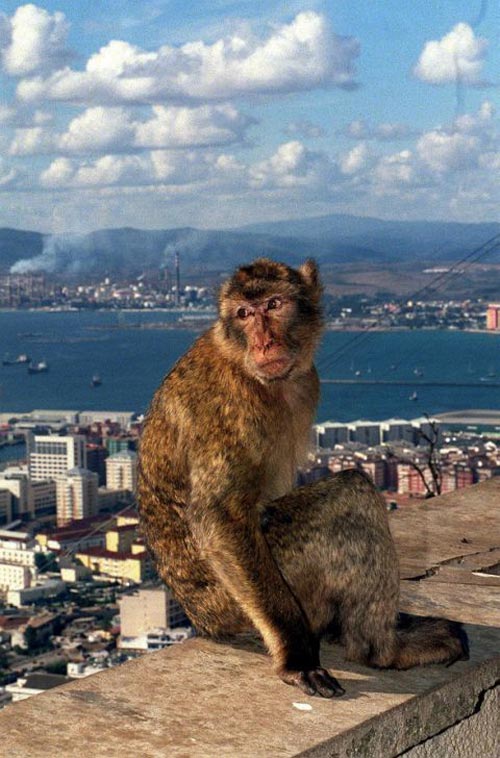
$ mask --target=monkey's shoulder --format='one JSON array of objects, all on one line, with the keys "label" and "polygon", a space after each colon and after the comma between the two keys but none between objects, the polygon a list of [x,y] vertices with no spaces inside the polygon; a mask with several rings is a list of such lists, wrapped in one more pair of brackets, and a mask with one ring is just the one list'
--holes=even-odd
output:
[{"label": "monkey's shoulder", "polygon": [[255,431],[263,425],[263,419],[266,415],[266,404],[269,400],[264,390],[254,379],[247,377],[241,367],[229,360],[222,360],[210,330],[199,338],[179,360],[165,378],[157,391],[152,406],[152,412],[161,414],[165,420],[173,420],[178,427],[188,427],[192,436],[197,430],[202,434],[216,432],[238,437],[238,429]]}]

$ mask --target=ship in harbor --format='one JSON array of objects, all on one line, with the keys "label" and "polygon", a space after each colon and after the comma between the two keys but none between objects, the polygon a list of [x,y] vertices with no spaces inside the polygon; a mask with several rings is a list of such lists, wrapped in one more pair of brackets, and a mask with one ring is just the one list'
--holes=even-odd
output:
[{"label": "ship in harbor", "polygon": [[26,364],[31,361],[30,357],[26,354],[19,354],[16,358],[12,359],[7,356],[2,360],[2,365],[6,366],[22,364]]},{"label": "ship in harbor", "polygon": [[101,377],[97,374],[94,374],[91,379],[90,383],[91,387],[98,387],[102,385],[102,381]]},{"label": "ship in harbor", "polygon": [[36,362],[32,360],[28,366],[28,374],[34,374],[43,373],[47,372],[49,368],[48,363],[44,360]]}]

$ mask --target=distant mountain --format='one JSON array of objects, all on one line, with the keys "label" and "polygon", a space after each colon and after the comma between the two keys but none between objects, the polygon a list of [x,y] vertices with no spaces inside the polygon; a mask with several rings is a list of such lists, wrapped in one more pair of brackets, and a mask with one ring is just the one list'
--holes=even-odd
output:
[{"label": "distant mountain", "polygon": [[332,244],[330,240],[285,237],[234,231],[201,230],[190,228],[166,230],[139,230],[132,227],[97,231],[84,235],[60,235],[31,237],[28,233],[5,230],[5,245],[0,229],[0,273],[22,273],[37,272],[54,273],[68,276],[97,275],[123,276],[137,275],[147,270],[173,265],[175,251],[180,254],[182,268],[198,271],[218,271],[230,269],[244,261],[263,255],[285,260],[292,264],[303,261],[306,256],[314,256],[321,260],[333,261],[384,259],[383,252],[347,243]]},{"label": "distant mountain", "polygon": [[439,254],[442,259],[459,257],[500,233],[500,223],[463,223],[439,221],[407,221],[387,220],[338,214],[286,221],[259,223],[242,227],[237,231],[258,234],[267,234],[276,237],[299,237],[303,239],[329,241],[338,244],[362,245],[366,248],[378,250],[385,255],[416,256],[423,259],[427,256],[433,257]]},{"label": "distant mountain", "polygon": [[42,254],[44,237],[41,233],[28,231],[24,231],[7,228],[0,228],[0,272],[6,273],[14,263],[28,254],[30,257]]},{"label": "distant mountain", "polygon": [[315,256],[322,264],[355,262],[382,263],[439,261],[458,259],[500,232],[500,223],[467,224],[418,221],[386,221],[372,218],[341,215],[331,215],[290,221],[256,224],[228,231],[187,228],[152,230],[125,228],[99,230],[83,235],[44,235],[40,233],[0,228],[0,274],[38,272],[55,273],[67,276],[135,276],[147,270],[173,266],[175,251],[180,252],[182,269],[195,272],[228,270],[242,262],[264,255],[296,264],[308,256]]}]

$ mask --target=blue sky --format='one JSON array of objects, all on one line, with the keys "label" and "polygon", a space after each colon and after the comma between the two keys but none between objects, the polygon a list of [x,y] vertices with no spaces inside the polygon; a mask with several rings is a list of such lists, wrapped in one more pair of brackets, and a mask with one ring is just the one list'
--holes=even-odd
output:
[{"label": "blue sky", "polygon": [[0,13],[0,225],[54,232],[78,232],[127,225],[145,228],[185,227],[226,228],[259,221],[338,213],[409,219],[499,220],[500,182],[499,82],[500,78],[500,4],[491,0],[437,0],[431,4],[404,0],[337,0],[328,2],[217,0],[196,3],[159,0],[64,0],[25,4],[3,0]]}]

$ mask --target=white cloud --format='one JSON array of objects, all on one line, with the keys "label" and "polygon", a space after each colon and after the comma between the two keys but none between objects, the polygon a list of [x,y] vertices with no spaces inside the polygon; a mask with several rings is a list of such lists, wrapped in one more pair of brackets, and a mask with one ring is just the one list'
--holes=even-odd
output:
[{"label": "white cloud", "polygon": [[379,183],[388,187],[395,185],[403,185],[410,184],[416,177],[415,168],[413,164],[413,153],[406,149],[395,154],[384,156],[380,159],[375,168],[373,174],[373,178]]},{"label": "white cloud", "polygon": [[214,171],[224,171],[232,168],[217,163],[217,158],[211,154],[194,151],[170,151],[157,150],[141,155],[105,155],[94,161],[77,161],[66,158],[56,158],[40,176],[41,186],[53,188],[79,188],[120,187],[161,184],[172,185],[193,185],[197,182],[207,180]]},{"label": "white cloud", "polygon": [[325,136],[326,134],[325,130],[319,125],[307,120],[292,121],[287,125],[284,131],[288,136],[299,136],[303,138],[317,138]]},{"label": "white cloud", "polygon": [[[487,152],[483,154],[479,158],[479,163],[481,167],[488,170],[493,172],[500,171],[500,151],[492,152]],[[500,177],[497,178],[500,179]]]},{"label": "white cloud", "polygon": [[231,104],[198,106],[194,108],[153,106],[151,117],[141,120],[134,118],[131,112],[122,107],[109,108],[98,106],[87,109],[72,120],[65,133],[57,133],[42,127],[17,129],[9,152],[16,156],[55,152],[63,155],[82,154],[132,152],[138,149],[165,149],[193,147],[199,146],[203,147],[243,142],[247,128],[257,121],[242,114]]},{"label": "white cloud", "polygon": [[12,106],[0,105],[0,125],[12,125],[17,123],[18,113],[16,108]]},{"label": "white cloud", "polygon": [[31,111],[16,105],[0,105],[0,125],[16,127],[29,127],[35,125],[40,125],[49,123],[53,118],[52,114],[42,110]]},{"label": "white cloud", "polygon": [[340,132],[351,139],[362,140],[366,140],[371,139],[379,141],[388,141],[404,139],[414,135],[411,129],[406,124],[398,122],[384,122],[375,126],[369,125],[365,119],[356,119],[351,122]]},{"label": "white cloud", "polygon": [[66,132],[56,137],[57,149],[64,153],[119,151],[132,144],[134,137],[134,127],[132,123],[130,114],[122,108],[112,108],[97,107],[88,109],[71,121]]},{"label": "white cloud", "polygon": [[495,113],[495,107],[491,101],[486,100],[481,105],[477,113],[470,114],[468,113],[458,116],[453,123],[453,128],[458,131],[465,133],[487,133],[493,126],[493,121]]},{"label": "white cloud", "polygon": [[469,168],[477,165],[480,143],[476,137],[462,134],[457,132],[449,134],[438,129],[424,134],[417,142],[417,151],[424,164],[434,171],[443,173],[456,170]]},{"label": "white cloud", "polygon": [[307,148],[299,141],[290,141],[279,146],[275,153],[268,159],[260,162],[250,168],[249,174],[250,184],[253,188],[301,188],[316,189],[327,186],[335,173],[335,165],[325,153],[312,151]]},{"label": "white cloud", "polygon": [[403,139],[411,135],[411,131],[407,125],[399,122],[385,122],[380,124],[376,127],[374,136],[380,140],[386,141]]},{"label": "white cloud", "polygon": [[4,189],[12,185],[17,176],[17,172],[13,168],[9,167],[0,155],[0,189]]},{"label": "white cloud", "polygon": [[367,166],[370,159],[370,152],[366,142],[361,142],[346,153],[341,156],[339,160],[340,169],[343,174],[350,175],[357,174]]},{"label": "white cloud", "polygon": [[60,68],[71,58],[71,54],[66,45],[68,26],[64,14],[57,12],[51,15],[48,11],[33,4],[29,4],[18,7],[12,17],[8,18],[4,14],[0,19],[0,51],[2,63],[7,74],[18,77],[30,76],[36,73],[46,73]]},{"label": "white cloud", "polygon": [[85,71],[75,71],[65,67],[46,78],[39,76],[24,80],[18,85],[18,96],[24,100],[48,99],[96,104],[150,103],[225,100],[235,97],[254,94],[283,93],[333,86],[348,88],[355,86],[354,62],[359,53],[359,44],[355,39],[338,36],[331,30],[325,17],[313,11],[298,13],[291,23],[274,29],[267,39],[258,40],[248,32],[222,39],[208,45],[201,41],[187,43],[180,47],[164,46],[153,52],[148,52],[126,42],[113,40],[88,60]]},{"label": "white cloud", "polygon": [[418,78],[426,82],[438,85],[458,82],[468,85],[481,85],[485,83],[482,77],[482,70],[487,52],[488,42],[485,38],[476,37],[474,31],[467,23],[462,22],[455,25],[451,31],[440,39],[427,42],[413,71]]},{"label": "white cloud", "polygon": [[68,158],[56,158],[50,165],[41,175],[40,181],[43,186],[52,187],[57,187],[66,185],[71,181],[75,173],[75,169],[73,164]]},{"label": "white cloud", "polygon": [[243,115],[231,104],[222,104],[215,106],[202,106],[193,108],[153,106],[153,118],[145,122],[136,124],[134,143],[137,147],[148,147],[153,148],[220,145],[243,141],[246,128],[256,122],[253,118]]},{"label": "white cloud", "polygon": [[9,153],[14,156],[19,156],[52,152],[54,149],[54,136],[50,130],[40,126],[16,129],[15,134],[10,146]]}]

